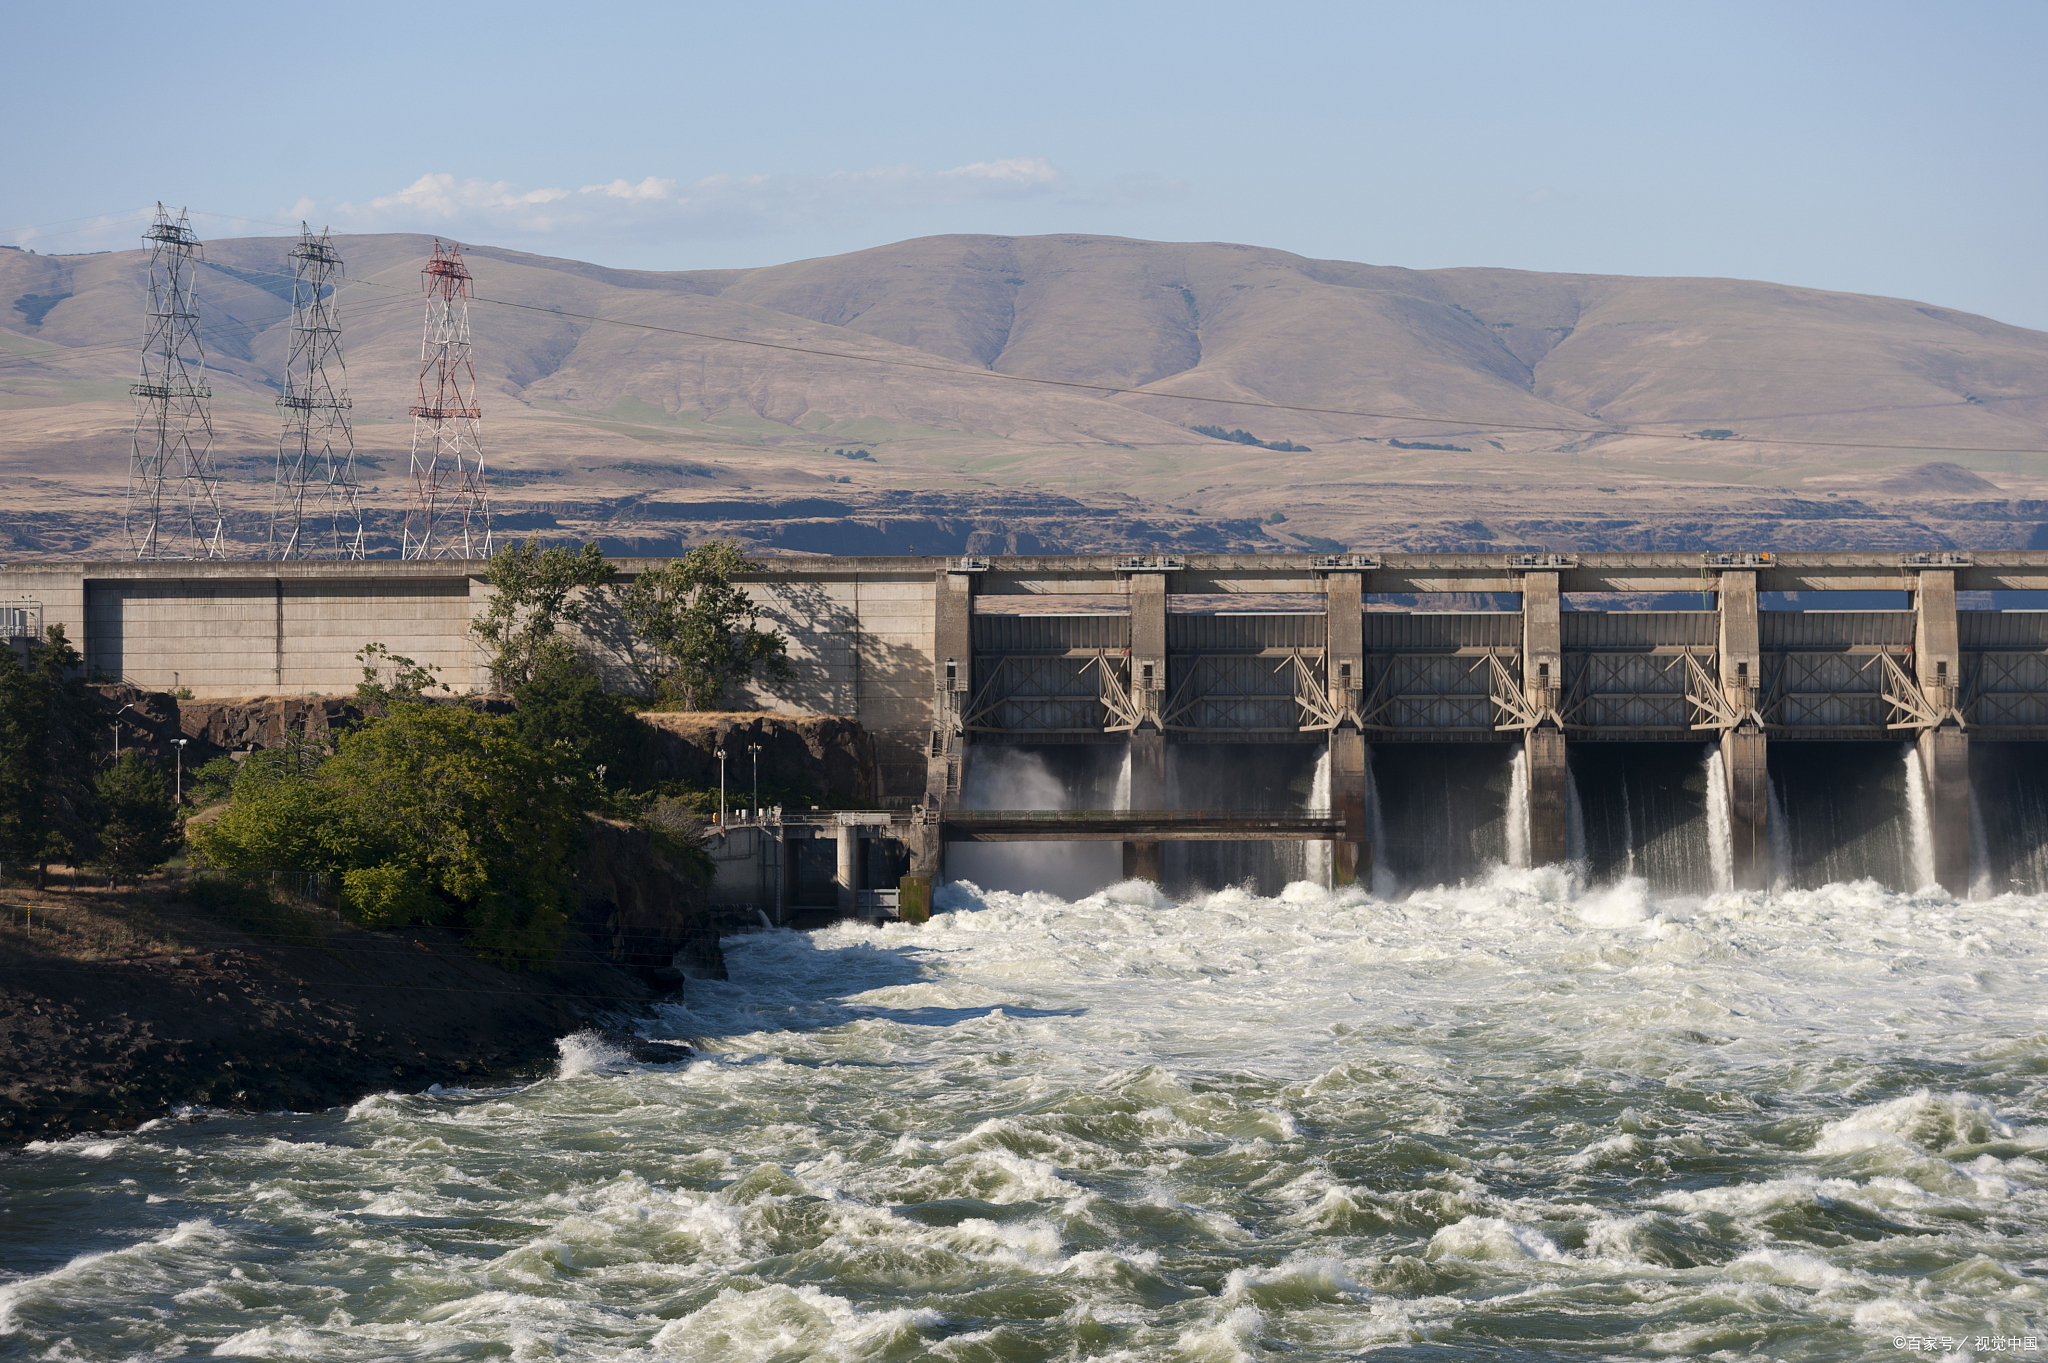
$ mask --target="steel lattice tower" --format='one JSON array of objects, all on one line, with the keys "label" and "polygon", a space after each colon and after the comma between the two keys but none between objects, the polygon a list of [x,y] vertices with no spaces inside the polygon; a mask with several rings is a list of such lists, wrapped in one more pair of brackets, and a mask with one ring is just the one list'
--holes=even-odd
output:
[{"label": "steel lattice tower", "polygon": [[[196,262],[204,257],[184,210],[174,223],[160,202],[152,225],[142,238],[152,246],[148,307],[139,381],[130,387],[137,404],[124,520],[136,559],[225,558],[224,517],[210,451],[213,435],[207,403],[212,395],[204,380],[204,350],[197,333]],[[176,550],[166,544],[166,519],[184,519],[187,543]]]},{"label": "steel lattice tower", "polygon": [[[329,551],[336,558],[356,560],[365,557],[360,492],[354,469],[354,453],[338,309],[331,296],[342,273],[342,261],[326,230],[316,239],[303,222],[301,239],[289,254],[294,263],[293,318],[284,392],[276,401],[285,412],[267,544],[271,559],[312,558]],[[308,525],[308,496],[317,499],[311,519],[331,523],[331,544],[317,525]]]},{"label": "steel lattice tower", "polygon": [[444,247],[438,240],[422,274],[427,300],[418,403],[408,410],[415,420],[411,453],[411,481],[401,547],[402,558],[488,557],[492,548],[486,480],[479,442],[481,410],[476,401],[467,308],[470,274],[462,262],[458,243]]}]

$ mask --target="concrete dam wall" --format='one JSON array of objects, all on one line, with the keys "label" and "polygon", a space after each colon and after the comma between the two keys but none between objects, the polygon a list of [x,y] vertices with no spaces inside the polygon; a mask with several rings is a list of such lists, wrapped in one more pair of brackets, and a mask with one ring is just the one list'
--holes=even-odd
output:
[{"label": "concrete dam wall", "polygon": [[[789,641],[794,678],[731,698],[735,707],[856,718],[874,738],[876,801],[910,820],[898,834],[925,872],[941,870],[947,843],[987,841],[965,811],[1008,801],[1130,811],[1306,805],[1329,811],[1326,877],[1342,881],[1407,861],[1418,876],[1454,869],[1449,843],[1535,865],[1580,858],[1626,867],[1692,865],[1734,885],[1763,884],[1788,858],[1841,867],[1821,843],[1878,844],[1867,817],[1816,818],[1807,797],[1832,800],[1791,755],[1910,750],[1911,758],[1872,767],[1858,788],[1915,802],[1914,849],[1889,854],[1902,881],[1920,874],[1963,890],[1993,824],[2024,843],[2036,744],[2048,743],[2048,611],[2048,551],[1986,553],[1217,555],[775,558],[758,563],[743,584]],[[435,666],[455,689],[482,689],[484,665],[467,626],[489,595],[481,561],[40,563],[0,567],[0,634],[62,623],[97,674],[202,697],[347,692],[360,678],[355,652],[369,641]],[[1179,846],[1186,820],[1122,845],[1125,873],[1228,877],[1233,853]],[[583,642],[623,685],[618,639],[597,614]],[[1973,782],[2002,781],[1996,814],[1971,816]],[[1410,788],[1452,811],[1434,825],[1411,809]],[[1672,834],[1680,804],[1700,831]],[[657,561],[621,560],[626,577]],[[1800,810],[1772,810],[1798,791]]]}]

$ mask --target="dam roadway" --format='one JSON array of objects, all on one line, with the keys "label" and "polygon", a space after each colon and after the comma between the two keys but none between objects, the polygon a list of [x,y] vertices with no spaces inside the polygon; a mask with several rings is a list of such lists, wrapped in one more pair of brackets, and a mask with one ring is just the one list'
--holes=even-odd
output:
[{"label": "dam roadway", "polygon": [[[1035,821],[962,809],[963,779],[973,749],[1114,743],[1127,754],[1131,811],[1167,805],[1167,749],[1194,744],[1312,744],[1328,752],[1329,809],[1318,829],[1283,836],[1334,841],[1333,876],[1352,878],[1371,860],[1364,816],[1369,745],[1425,743],[1517,744],[1525,759],[1529,858],[1537,864],[1565,859],[1568,747],[1583,743],[1716,743],[1721,753],[1735,884],[1757,887],[1767,874],[1767,751],[1780,742],[1913,742],[1924,772],[1938,880],[1959,891],[1968,877],[1971,744],[2048,742],[2048,615],[2002,594],[2048,591],[2048,551],[1904,552],[1007,556],[761,559],[741,582],[790,642],[793,679],[733,700],[774,711],[853,716],[876,737],[878,789],[897,820],[866,832],[908,841],[916,871],[940,873],[946,841],[1039,836]],[[485,663],[467,627],[490,594],[481,560],[396,562],[21,562],[0,567],[0,637],[63,624],[95,673],[203,697],[348,693],[361,675],[354,654],[367,642],[436,666],[456,690],[483,690]],[[1093,819],[1045,822],[1065,840],[1122,840],[1131,874],[1157,874],[1160,843],[1192,837],[1201,816],[1144,823],[1130,811],[1097,811]],[[626,640],[603,608],[592,611],[582,642],[615,684],[624,686]],[[1214,824],[1231,839],[1259,838],[1236,809]],[[628,578],[657,560],[618,560]]]}]

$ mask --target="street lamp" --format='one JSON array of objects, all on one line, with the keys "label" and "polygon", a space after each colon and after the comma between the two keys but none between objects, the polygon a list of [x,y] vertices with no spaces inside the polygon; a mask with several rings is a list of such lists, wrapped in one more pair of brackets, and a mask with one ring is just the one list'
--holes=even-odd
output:
[{"label": "street lamp", "polygon": [[720,765],[719,824],[722,827],[726,826],[726,765],[727,751],[721,746],[714,751]]},{"label": "street lamp", "polygon": [[176,753],[176,789],[175,804],[182,806],[182,750],[190,740],[184,738],[172,740]]},{"label": "street lamp", "polygon": [[112,722],[113,733],[114,757],[117,762],[120,754],[119,741],[119,730],[120,716],[135,707],[133,703],[124,705],[116,714]]},{"label": "street lamp", "polygon": [[762,746],[757,743],[750,743],[749,748],[753,763],[753,789],[752,796],[753,818],[757,823],[762,815],[759,804],[758,779],[758,756]]}]

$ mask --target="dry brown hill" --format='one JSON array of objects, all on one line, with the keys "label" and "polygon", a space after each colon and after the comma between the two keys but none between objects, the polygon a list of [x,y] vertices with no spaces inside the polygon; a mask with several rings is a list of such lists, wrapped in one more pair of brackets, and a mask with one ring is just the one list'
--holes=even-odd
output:
[{"label": "dry brown hill", "polygon": [[[1998,518],[1921,503],[2048,490],[2048,456],[1984,451],[2048,449],[2048,335],[1912,302],[1741,281],[1387,268],[1229,244],[951,236],[748,271],[639,272],[475,247],[473,328],[489,452],[503,505],[526,504],[525,524],[596,531],[646,547],[725,529],[761,547],[967,543],[1094,547],[1206,537],[1219,544],[1675,543],[1727,535],[1778,520],[1824,538],[1856,497],[1844,537],[1899,520],[1898,535],[1954,539],[1961,524]],[[129,399],[148,258],[140,251],[64,257],[0,250],[0,475],[8,478],[14,552],[111,552],[129,451]],[[201,294],[222,466],[245,518],[266,509],[278,421],[272,401],[287,341],[287,238],[209,241]],[[401,507],[420,324],[418,274],[430,237],[338,237],[351,281],[342,295],[350,385],[373,505]],[[1008,382],[1003,374],[1148,390],[1131,396]],[[1280,451],[1196,435],[1196,425],[1247,431]],[[1997,536],[2027,538],[2029,511],[2015,509]],[[1932,461],[1957,465],[1956,474],[1904,475]]]}]

